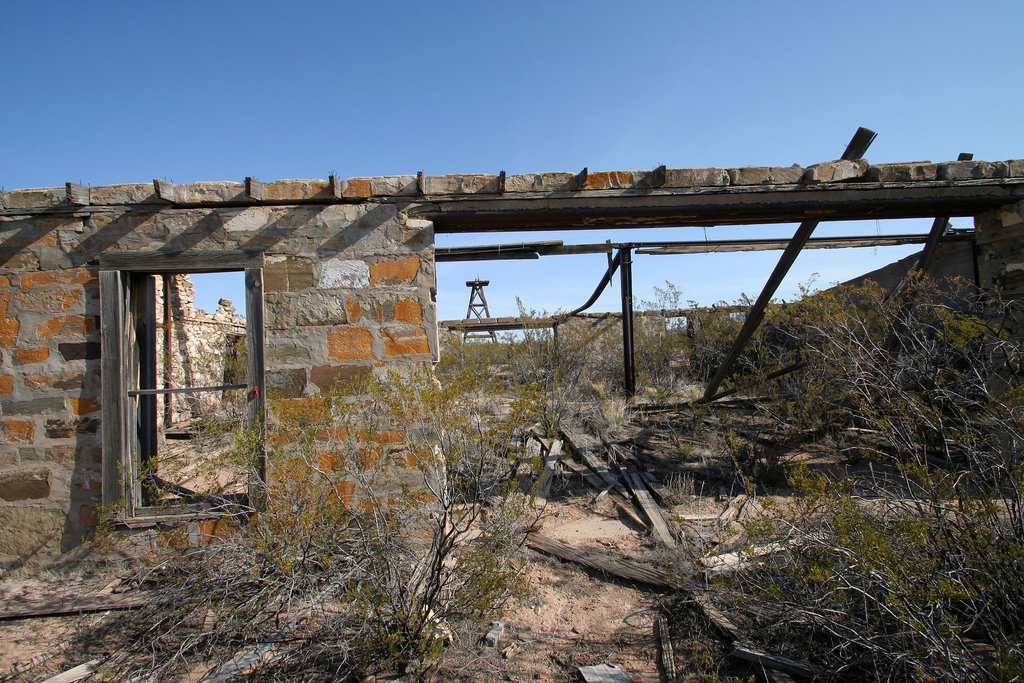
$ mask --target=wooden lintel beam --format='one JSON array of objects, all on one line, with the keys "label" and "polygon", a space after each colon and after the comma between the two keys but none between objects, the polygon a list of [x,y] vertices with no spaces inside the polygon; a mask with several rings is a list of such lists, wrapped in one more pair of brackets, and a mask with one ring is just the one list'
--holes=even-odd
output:
[{"label": "wooden lintel beam", "polygon": [[784,187],[730,187],[702,189],[698,191],[662,188],[613,194],[601,191],[541,195],[507,194],[497,198],[463,196],[446,199],[432,198],[430,202],[408,208],[409,215],[433,221],[436,234],[561,230],[614,229],[757,224],[787,222],[891,219],[945,216],[973,216],[989,209],[1024,200],[1024,181],[1017,179],[984,179],[973,181],[927,181],[900,183],[827,183]]},{"label": "wooden lintel beam", "polygon": [[66,182],[66,197],[68,203],[81,206],[90,204],[90,187],[70,182]]}]

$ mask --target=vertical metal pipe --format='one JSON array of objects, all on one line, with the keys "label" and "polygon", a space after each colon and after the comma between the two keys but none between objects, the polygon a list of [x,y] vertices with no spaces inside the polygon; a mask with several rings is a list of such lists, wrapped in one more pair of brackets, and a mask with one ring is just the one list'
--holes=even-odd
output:
[{"label": "vertical metal pipe", "polygon": [[617,256],[619,263],[621,291],[624,381],[626,395],[630,397],[636,394],[634,359],[633,312],[633,301],[631,263],[631,248],[627,246],[620,249]]}]

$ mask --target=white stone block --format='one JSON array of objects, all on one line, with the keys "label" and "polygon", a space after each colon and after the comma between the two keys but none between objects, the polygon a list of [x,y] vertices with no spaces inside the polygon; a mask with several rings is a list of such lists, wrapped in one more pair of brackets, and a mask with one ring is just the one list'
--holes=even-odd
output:
[{"label": "white stone block", "polygon": [[326,260],[322,263],[319,285],[320,289],[349,287],[356,288],[364,288],[369,286],[370,280],[370,274],[368,265],[360,260],[334,258]]}]

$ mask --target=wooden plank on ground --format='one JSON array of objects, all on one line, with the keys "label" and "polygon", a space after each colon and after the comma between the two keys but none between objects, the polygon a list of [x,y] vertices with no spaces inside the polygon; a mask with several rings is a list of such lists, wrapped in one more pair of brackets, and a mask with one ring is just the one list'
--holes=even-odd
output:
[{"label": "wooden plank on ground", "polygon": [[623,495],[628,495],[627,490],[620,481],[612,472],[608,467],[589,451],[585,450],[577,452],[586,465],[592,469],[596,474],[610,486]]},{"label": "wooden plank on ground", "polygon": [[822,674],[822,671],[800,661],[782,655],[765,652],[748,643],[736,644],[735,650],[731,653],[734,657],[766,667],[806,678],[815,678]]},{"label": "wooden plank on ground", "polygon": [[697,606],[709,621],[713,627],[717,630],[730,642],[736,642],[744,640],[742,634],[738,627],[720,611],[703,595],[694,595],[694,601]]},{"label": "wooden plank on ground", "polygon": [[350,577],[352,572],[331,582],[291,619],[276,632],[254,648],[240,651],[230,660],[219,667],[202,680],[201,683],[226,683],[237,675],[244,673],[259,665],[267,655],[274,649],[275,645],[297,625],[316,607],[341,587],[342,583]]},{"label": "wooden plank on ground", "polygon": [[670,497],[668,492],[657,477],[647,468],[638,461],[634,459],[634,465],[645,484],[655,498],[659,503],[663,502]]},{"label": "wooden plank on ground", "polygon": [[675,547],[677,543],[659,507],[638,475],[629,467],[621,466],[620,470],[624,479],[630,487],[639,506],[648,520],[658,539],[668,547]]},{"label": "wooden plank on ground", "polygon": [[606,490],[606,483],[596,474],[591,470],[569,459],[561,461],[568,469],[582,477],[586,483],[598,491],[602,492]]},{"label": "wooden plank on ground", "polygon": [[95,659],[80,665],[61,673],[47,679],[42,683],[73,683],[88,677],[92,675],[99,667],[103,660],[99,659]]},{"label": "wooden plank on ground", "polygon": [[155,600],[151,598],[133,598],[118,600],[86,600],[72,604],[48,605],[11,609],[0,612],[0,620],[8,620],[29,618],[74,615],[106,611],[138,609],[156,604]]},{"label": "wooden plank on ground", "polygon": [[654,636],[657,647],[658,660],[657,663],[660,676],[663,681],[670,682],[675,681],[677,676],[674,659],[674,653],[668,627],[664,619],[659,615],[653,622]]},{"label": "wooden plank on ground", "polygon": [[723,522],[733,521],[739,518],[741,511],[745,504],[748,498],[747,494],[739,494],[733,498],[719,517],[719,520]]},{"label": "wooden plank on ground", "polygon": [[745,551],[727,553],[701,558],[701,563],[706,567],[705,572],[708,576],[734,572],[749,566],[750,558],[761,557],[785,550],[787,546],[777,543],[755,547]]},{"label": "wooden plank on ground", "polygon": [[530,534],[526,541],[528,547],[539,551],[601,572],[607,575],[656,587],[667,588],[673,586],[663,572],[653,567],[589,549],[576,548],[560,541],[535,534]]},{"label": "wooden plank on ground", "polygon": [[577,667],[585,683],[631,683],[631,680],[627,674],[618,667],[614,665],[602,664],[598,665]]}]

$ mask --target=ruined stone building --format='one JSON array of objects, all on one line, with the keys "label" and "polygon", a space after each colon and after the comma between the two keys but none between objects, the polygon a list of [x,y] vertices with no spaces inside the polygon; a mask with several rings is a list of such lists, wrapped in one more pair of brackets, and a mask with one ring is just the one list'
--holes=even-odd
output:
[{"label": "ruined stone building", "polygon": [[[263,414],[268,391],[296,399],[395,366],[429,364],[437,359],[434,232],[460,232],[677,226],[948,216],[973,217],[976,229],[968,254],[980,285],[1018,297],[1024,288],[1024,161],[891,164],[839,161],[811,166],[564,173],[390,177],[172,184],[165,181],[97,187],[67,186],[0,192],[0,555],[22,556],[73,549],[95,525],[97,505],[120,505],[123,524],[142,526],[158,519],[136,490],[140,455],[156,444],[170,394],[170,426],[189,420],[185,388],[197,386],[221,398],[234,391],[249,418]],[[243,272],[247,300],[200,317],[190,300],[184,273]],[[165,325],[165,295],[180,325]],[[201,368],[188,363],[204,355],[218,360]],[[228,372],[224,360],[233,354],[242,359]],[[170,363],[159,349],[172,349]]]}]

